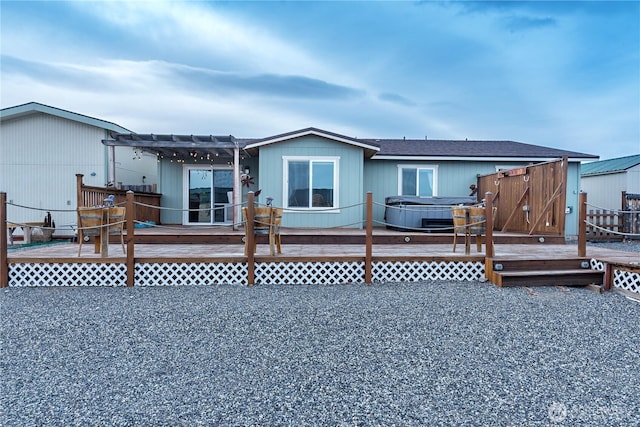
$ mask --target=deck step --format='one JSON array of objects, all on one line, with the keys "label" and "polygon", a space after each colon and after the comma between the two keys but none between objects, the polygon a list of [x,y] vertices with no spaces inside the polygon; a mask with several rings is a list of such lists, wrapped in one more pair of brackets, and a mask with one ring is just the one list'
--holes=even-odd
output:
[{"label": "deck step", "polygon": [[601,285],[604,280],[604,273],[600,271],[588,269],[561,269],[559,270],[540,270],[518,271],[495,271],[492,280],[496,285],[501,287],[520,286],[584,286],[592,284]]},{"label": "deck step", "polygon": [[590,269],[590,263],[588,258],[574,257],[576,258],[533,259],[517,258],[494,258],[492,261],[493,269],[501,271],[524,271],[547,270],[582,269]]}]

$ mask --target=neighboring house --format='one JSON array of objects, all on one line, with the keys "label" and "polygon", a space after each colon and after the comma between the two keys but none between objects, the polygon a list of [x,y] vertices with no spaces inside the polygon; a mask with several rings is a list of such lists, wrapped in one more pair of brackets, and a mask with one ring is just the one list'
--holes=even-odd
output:
[{"label": "neighboring house", "polygon": [[[56,210],[74,210],[76,206],[76,173],[84,174],[84,181],[87,185],[103,187],[109,182],[137,185],[157,183],[157,162],[155,156],[144,155],[129,148],[121,147],[111,151],[100,142],[112,132],[130,132],[123,127],[107,121],[37,103],[33,102],[0,110],[0,191],[6,192],[8,201],[23,206]],[[42,221],[46,212],[15,207],[8,205],[7,216],[9,221],[20,222]],[[58,227],[77,223],[76,213],[53,211],[52,216]],[[66,235],[73,234],[71,230],[60,230],[58,234]],[[114,155],[115,159],[111,163],[108,158]],[[112,170],[108,169],[110,164],[114,166]]]},{"label": "neighboring house", "polygon": [[[599,158],[593,155],[509,141],[474,141],[383,139],[359,139],[314,128],[308,128],[260,139],[237,139],[231,136],[156,135],[120,134],[102,142],[109,146],[137,147],[157,154],[163,206],[176,209],[162,211],[162,223],[194,224],[231,222],[233,216],[228,213],[228,205],[244,199],[247,190],[262,190],[258,199],[262,204],[272,197],[273,204],[287,209],[283,224],[290,227],[314,227],[363,226],[365,194],[372,191],[374,198],[374,219],[376,226],[383,223],[385,197],[398,195],[427,196],[469,196],[469,185],[476,183],[477,176],[568,156],[567,206],[574,207],[567,215],[565,234],[569,236],[577,235],[577,210],[581,162]],[[198,207],[215,207],[214,212],[208,216],[192,215],[180,210]],[[249,188],[240,185],[240,176],[246,169],[252,177],[253,183]]]},{"label": "neighboring house", "polygon": [[626,191],[627,193],[640,194],[640,154],[582,164],[581,169],[581,190],[587,193],[587,202],[590,206],[590,209],[595,209],[602,208],[610,210],[618,210],[622,208],[622,192]]}]

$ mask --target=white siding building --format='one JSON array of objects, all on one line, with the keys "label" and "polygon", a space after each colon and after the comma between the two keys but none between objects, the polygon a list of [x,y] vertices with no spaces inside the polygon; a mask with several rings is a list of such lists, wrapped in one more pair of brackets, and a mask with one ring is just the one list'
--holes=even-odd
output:
[{"label": "white siding building", "polygon": [[[29,103],[0,110],[0,191],[6,192],[9,203],[52,211],[52,216],[60,230],[56,235],[68,235],[73,232],[62,228],[77,223],[76,212],[62,212],[56,210],[76,210],[76,173],[84,174],[84,184],[103,187],[109,182],[109,149],[102,144],[102,140],[109,137],[109,132],[131,132],[113,123],[37,103]],[[130,185],[152,184],[157,183],[157,161],[155,156],[135,154],[131,148],[117,147],[115,151],[115,181]],[[46,211],[20,208],[10,204],[7,208],[7,219],[11,222],[29,222],[42,221]]]},{"label": "white siding building", "polygon": [[590,206],[612,210],[619,210],[622,206],[622,191],[629,193],[640,194],[640,154],[583,164],[581,167],[581,190],[587,193],[587,199]]}]

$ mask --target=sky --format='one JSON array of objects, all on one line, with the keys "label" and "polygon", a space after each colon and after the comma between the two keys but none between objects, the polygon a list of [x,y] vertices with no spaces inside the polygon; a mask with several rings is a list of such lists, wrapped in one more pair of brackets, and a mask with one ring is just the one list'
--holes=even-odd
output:
[{"label": "sky", "polygon": [[254,1],[209,2],[205,1],[0,1],[0,107],[5,108],[33,101],[110,121],[137,133],[231,135],[241,138],[261,138],[310,127],[359,138],[510,140],[597,155],[605,159],[640,153],[640,1],[492,1]]}]

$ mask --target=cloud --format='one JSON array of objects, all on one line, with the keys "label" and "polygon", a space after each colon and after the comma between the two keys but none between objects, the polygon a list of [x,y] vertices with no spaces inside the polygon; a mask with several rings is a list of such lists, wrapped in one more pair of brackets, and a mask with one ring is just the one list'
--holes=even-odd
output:
[{"label": "cloud", "polygon": [[392,93],[381,93],[378,97],[380,100],[404,106],[411,107],[417,105],[413,101],[400,95]]},{"label": "cloud", "polygon": [[510,16],[502,19],[501,23],[503,27],[511,32],[516,32],[525,31],[548,27],[553,27],[557,25],[557,20],[550,18],[537,18],[525,16]]},{"label": "cloud", "polygon": [[304,76],[267,73],[257,74],[222,72],[206,69],[173,65],[168,65],[164,68],[172,73],[173,84],[181,85],[182,87],[205,91],[230,94],[237,93],[249,93],[260,96],[288,98],[326,99],[341,100],[361,97],[365,95],[364,91]]},{"label": "cloud", "polygon": [[104,61],[97,66],[86,66],[29,61],[14,57],[2,56],[3,74],[19,74],[24,78],[80,89],[91,87],[96,91],[110,91],[114,89],[140,92],[151,91],[158,87],[172,88],[177,91],[186,90],[197,94],[210,93],[230,97],[249,94],[255,97],[300,98],[311,100],[346,100],[365,96],[365,91],[304,76],[263,73],[259,74],[224,72],[169,63],[162,61]]}]

